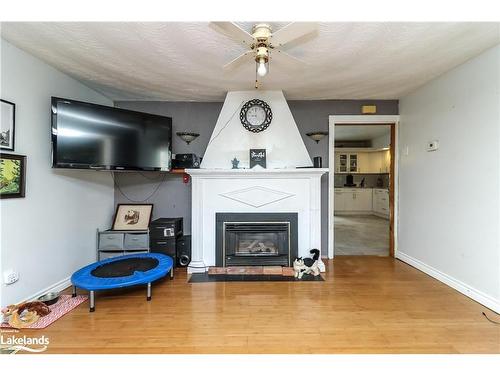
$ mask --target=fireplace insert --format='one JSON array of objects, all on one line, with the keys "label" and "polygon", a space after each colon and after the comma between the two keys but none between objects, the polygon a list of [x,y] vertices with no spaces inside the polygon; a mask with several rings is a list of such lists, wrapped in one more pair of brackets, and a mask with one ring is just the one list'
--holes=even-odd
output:
[{"label": "fireplace insert", "polygon": [[216,265],[220,267],[257,265],[262,266],[290,266],[297,255],[297,213],[216,213]]}]

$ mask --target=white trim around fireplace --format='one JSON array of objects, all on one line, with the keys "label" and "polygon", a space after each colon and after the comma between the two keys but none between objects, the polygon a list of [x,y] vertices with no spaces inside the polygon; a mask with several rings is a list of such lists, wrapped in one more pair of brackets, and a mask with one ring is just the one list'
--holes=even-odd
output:
[{"label": "white trim around fireplace", "polygon": [[[289,169],[261,169],[257,170],[241,169],[189,169],[185,171],[192,177],[192,260],[188,268],[188,273],[205,272],[209,266],[215,266],[215,260],[216,212],[298,212],[298,256],[309,256],[309,250],[313,248],[321,249],[321,176],[329,169],[303,168]],[[325,267],[322,261],[319,268],[324,273]]]}]

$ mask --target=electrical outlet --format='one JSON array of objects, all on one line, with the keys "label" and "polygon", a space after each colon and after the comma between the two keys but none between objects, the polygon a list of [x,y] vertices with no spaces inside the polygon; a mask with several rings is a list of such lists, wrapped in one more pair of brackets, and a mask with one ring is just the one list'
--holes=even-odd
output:
[{"label": "electrical outlet", "polygon": [[19,273],[13,270],[14,269],[9,269],[3,273],[4,283],[5,285],[9,285],[14,283],[18,281],[19,277]]},{"label": "electrical outlet", "polygon": [[427,144],[426,148],[428,152],[432,151],[436,151],[439,147],[439,141],[437,140],[430,140],[432,141],[428,141]]}]

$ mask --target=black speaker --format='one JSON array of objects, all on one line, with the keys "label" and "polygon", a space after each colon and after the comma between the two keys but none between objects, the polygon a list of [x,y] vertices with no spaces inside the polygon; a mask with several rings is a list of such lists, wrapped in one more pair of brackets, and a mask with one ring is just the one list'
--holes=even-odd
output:
[{"label": "black speaker", "polygon": [[150,251],[155,252],[162,253],[171,257],[174,261],[174,267],[176,266],[177,260],[177,241],[182,238],[183,230],[183,218],[160,218],[151,222],[149,227],[150,231]]},{"label": "black speaker", "polygon": [[175,156],[172,160],[172,167],[173,169],[184,168],[200,168],[200,163],[201,165],[202,158],[194,154],[175,154]]},{"label": "black speaker", "polygon": [[176,251],[177,255],[177,265],[183,267],[185,267],[190,263],[191,259],[191,237],[190,235],[186,235],[181,237],[177,240],[177,247]]}]

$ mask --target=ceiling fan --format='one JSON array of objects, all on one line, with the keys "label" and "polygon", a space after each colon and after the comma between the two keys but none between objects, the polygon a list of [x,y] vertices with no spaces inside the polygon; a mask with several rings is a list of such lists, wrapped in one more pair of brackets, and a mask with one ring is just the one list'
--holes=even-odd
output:
[{"label": "ceiling fan", "polygon": [[273,32],[271,26],[266,23],[259,23],[254,25],[251,34],[246,31],[233,22],[211,22],[212,27],[216,30],[242,44],[250,49],[223,66],[225,70],[233,70],[245,62],[255,61],[256,67],[256,89],[258,86],[258,77],[264,77],[269,71],[270,60],[277,62],[283,67],[294,69],[301,68],[306,64],[301,60],[296,58],[283,51],[282,48],[287,44],[300,38],[317,30],[317,24],[312,22],[292,22],[275,32]]}]

